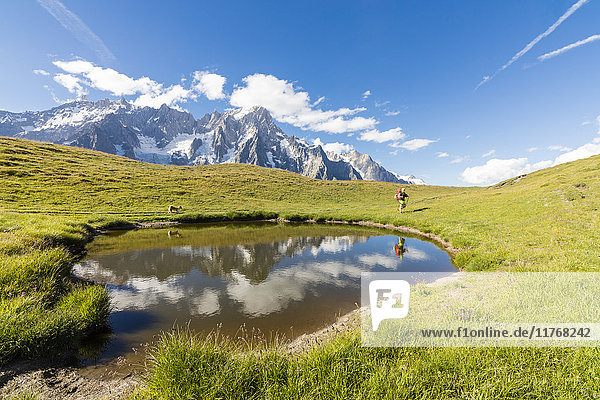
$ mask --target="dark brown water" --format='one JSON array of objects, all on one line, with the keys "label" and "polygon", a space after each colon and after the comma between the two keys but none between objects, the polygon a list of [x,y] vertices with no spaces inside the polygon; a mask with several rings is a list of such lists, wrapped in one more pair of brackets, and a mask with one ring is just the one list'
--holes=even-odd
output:
[{"label": "dark brown water", "polygon": [[360,273],[368,271],[455,271],[448,254],[429,242],[405,236],[404,252],[397,252],[398,237],[388,231],[370,228],[332,225],[245,223],[184,226],[168,229],[156,229],[111,233],[97,237],[89,247],[87,257],[75,267],[76,274],[107,285],[111,293],[114,310],[109,319],[112,333],[105,335],[99,352],[92,357],[97,361],[105,362],[130,352],[135,347],[153,340],[156,334],[177,325],[189,325],[193,330],[208,332],[219,326],[221,333],[234,336],[242,324],[247,331],[260,330],[267,338],[277,333],[290,338],[319,329],[335,320],[336,316],[354,310],[360,302]]}]

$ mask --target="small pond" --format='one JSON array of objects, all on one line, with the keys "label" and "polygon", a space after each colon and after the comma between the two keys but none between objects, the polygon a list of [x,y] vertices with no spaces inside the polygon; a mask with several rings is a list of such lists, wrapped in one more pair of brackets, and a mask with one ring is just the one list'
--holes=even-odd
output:
[{"label": "small pond", "polygon": [[[355,226],[320,224],[283,224],[262,222],[178,226],[174,228],[114,232],[99,236],[90,244],[86,258],[74,267],[76,275],[107,285],[111,292],[113,311],[109,319],[111,330],[105,337],[100,353],[94,360],[102,362],[128,353],[135,347],[153,340],[156,334],[177,325],[188,325],[197,332],[208,332],[218,327],[224,335],[234,335],[243,324],[247,331],[258,330],[268,338],[276,333],[290,338],[319,329],[335,321],[337,316],[355,309],[360,302],[360,276],[362,271],[456,271],[448,254],[430,242],[404,235],[399,236],[388,230]],[[397,247],[401,236],[405,240],[403,248]]]}]

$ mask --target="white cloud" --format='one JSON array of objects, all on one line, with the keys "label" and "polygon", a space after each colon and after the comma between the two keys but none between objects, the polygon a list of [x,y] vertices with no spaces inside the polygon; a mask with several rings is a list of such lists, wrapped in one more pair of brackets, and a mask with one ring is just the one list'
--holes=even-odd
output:
[{"label": "white cloud", "polygon": [[516,159],[494,159],[488,160],[486,164],[478,166],[467,168],[462,172],[461,177],[462,180],[468,183],[477,185],[494,183],[500,181],[526,173],[531,172],[532,166],[527,163],[527,158],[520,158]]},{"label": "white cloud", "polygon": [[373,129],[378,122],[374,118],[352,117],[366,108],[344,108],[326,111],[312,108],[308,93],[296,90],[292,83],[278,78],[272,75],[255,74],[243,78],[245,86],[236,88],[231,95],[229,103],[233,106],[247,109],[256,106],[265,107],[273,116],[278,121],[290,124],[305,130],[321,131],[331,133],[344,133],[370,129]]},{"label": "white cloud", "polygon": [[398,110],[396,111],[389,111],[385,112],[385,116],[396,116],[402,113],[402,111]]},{"label": "white cloud", "polygon": [[448,157],[450,156],[449,153],[445,152],[437,152],[437,157],[442,158]]},{"label": "white cloud", "polygon": [[113,61],[115,57],[100,38],[86,26],[84,22],[76,15],[69,10],[58,0],[36,0],[47,11],[68,31],[79,41],[88,47],[97,54],[103,62],[107,63]]},{"label": "white cloud", "polygon": [[157,108],[164,104],[175,107],[177,103],[184,102],[190,99],[195,99],[197,95],[194,90],[184,88],[180,85],[173,85],[166,88],[161,84],[147,77],[135,79],[110,68],[103,68],[84,60],[75,60],[73,61],[56,61],[52,64],[69,74],[60,73],[55,75],[54,80],[65,87],[71,92],[80,95],[86,92],[83,86],[87,86],[99,90],[108,92],[114,96],[139,95],[133,103],[139,106],[147,106]]},{"label": "white cloud", "polygon": [[576,149],[560,155],[556,158],[553,164],[555,165],[576,160],[589,157],[595,155],[600,154],[600,144],[598,138],[596,138],[590,143],[585,144],[581,146]]},{"label": "white cloud", "polygon": [[346,287],[349,281],[359,278],[364,269],[352,263],[345,263],[334,261],[325,262],[303,263],[294,264],[284,269],[274,269],[267,278],[259,283],[252,283],[243,275],[235,271],[231,272],[231,277],[227,282],[226,293],[230,299],[238,303],[246,315],[255,316],[264,315],[283,310],[287,307],[290,302],[299,301],[312,292],[317,284],[335,286],[339,288]]},{"label": "white cloud", "polygon": [[533,152],[539,149],[537,148],[539,147],[532,147],[526,150],[529,152]]},{"label": "white cloud", "polygon": [[348,251],[354,245],[354,241],[350,236],[336,237],[328,237],[324,238],[321,244],[313,246],[310,250],[310,253],[315,257],[321,253],[330,254],[335,254]]},{"label": "white cloud", "polygon": [[491,159],[486,164],[465,169],[461,175],[461,179],[466,182],[477,185],[484,184],[490,184],[523,174],[526,174],[537,170],[589,157],[600,154],[600,136],[589,142],[575,149],[562,154],[556,157],[554,161],[549,160],[545,160],[530,164],[527,158],[499,159]]},{"label": "white cloud", "polygon": [[552,161],[548,160],[544,160],[533,164],[532,167],[532,171],[534,171],[540,169],[547,168],[553,165],[554,165]]},{"label": "white cloud", "polygon": [[146,93],[139,96],[134,102],[135,105],[143,107],[146,106],[154,108],[158,108],[165,104],[169,106],[175,106],[177,103],[184,102],[191,98],[195,98],[195,96],[191,90],[188,90],[179,85],[174,85],[157,93]]},{"label": "white cloud", "polygon": [[397,127],[397,128],[390,129],[382,132],[375,129],[363,132],[361,134],[358,140],[365,141],[373,141],[378,143],[382,143],[390,141],[397,141],[402,139],[406,137],[401,128]]},{"label": "white cloud", "polygon": [[497,150],[493,149],[491,150],[486,153],[482,155],[482,158],[486,158],[491,156],[495,154],[496,151]]},{"label": "white cloud", "polygon": [[156,93],[160,92],[163,86],[147,77],[143,77],[135,79],[120,73],[110,68],[104,68],[97,66],[90,62],[83,60],[76,60],[74,61],[55,61],[53,64],[64,71],[71,74],[83,76],[87,80],[86,84],[96,89],[109,92],[113,95],[118,96],[138,94]]},{"label": "white cloud", "polygon": [[223,90],[224,85],[226,82],[226,78],[220,75],[212,73],[205,71],[195,71],[194,74],[194,86],[196,90],[207,97],[207,99],[212,100],[224,99],[226,96]]},{"label": "white cloud", "polygon": [[322,96],[313,103],[312,104],[313,107],[319,104],[325,100],[327,98],[324,96]]},{"label": "white cloud", "polygon": [[371,94],[371,92],[372,91],[368,90],[364,92],[362,96],[363,100],[364,99],[368,98]]},{"label": "white cloud", "polygon": [[548,59],[559,55],[572,49],[580,46],[600,39],[600,35],[593,35],[587,38],[573,43],[551,52],[546,53],[538,57],[538,61],[544,61]]},{"label": "white cloud", "polygon": [[465,140],[467,140],[471,138],[471,135],[466,135],[465,138]]},{"label": "white cloud", "polygon": [[455,164],[460,163],[466,160],[466,158],[464,157],[457,157],[450,161],[451,164]]},{"label": "white cloud", "polygon": [[65,101],[62,100],[57,97],[52,87],[51,87],[47,85],[42,86],[49,91],[54,102],[58,104],[63,104]]},{"label": "white cloud", "polygon": [[539,35],[529,43],[521,50],[517,53],[505,64],[501,67],[491,76],[485,76],[481,81],[476,87],[475,90],[477,90],[480,86],[494,78],[497,74],[507,68],[530,50],[541,40],[545,37],[549,35],[561,24],[576,11],[582,6],[590,0],[579,0],[574,4],[552,25],[545,31]]},{"label": "white cloud", "polygon": [[216,289],[207,288],[201,291],[199,297],[191,296],[189,298],[190,308],[190,314],[193,315],[211,316],[212,315],[219,314],[221,310],[219,299],[219,293]]},{"label": "white cloud", "polygon": [[[292,83],[271,75],[255,74],[243,78],[244,86],[237,87],[228,99],[232,106],[247,109],[257,106],[265,107],[278,122],[288,123],[301,129],[331,133],[347,133],[362,132],[360,140],[382,142],[402,140],[405,136],[399,127],[382,132],[374,128],[380,122],[372,117],[363,117],[355,115],[367,109],[363,107],[323,110],[315,107],[326,98],[321,96],[317,101],[311,103],[308,93],[295,88]],[[228,96],[222,91],[227,79],[220,75],[203,71],[194,71],[191,87],[184,87],[186,80],[181,79],[179,84],[166,87],[162,84],[147,77],[133,78],[110,68],[101,67],[82,59],[70,61],[56,61],[52,63],[63,72],[55,74],[55,81],[65,87],[71,92],[80,95],[86,93],[86,87],[108,92],[114,96],[137,96],[132,102],[139,106],[159,107],[163,104],[177,108],[179,103],[197,99],[200,93],[210,100],[224,99]]]},{"label": "white cloud", "polygon": [[407,247],[406,249],[406,253],[404,255],[405,258],[417,261],[426,261],[430,259],[430,257],[425,251],[415,248],[411,247]]},{"label": "white cloud", "polygon": [[[330,133],[342,133],[353,132],[373,128],[378,122],[374,118],[354,117],[349,119],[345,119],[341,116],[337,116],[317,123],[310,123],[306,125],[295,125],[300,127],[303,129],[308,129],[316,131],[322,131]],[[319,118],[325,118],[330,113],[335,113],[336,111],[332,112],[328,111],[315,110]],[[313,118],[309,115],[300,118],[300,120],[307,118]]]},{"label": "white cloud", "polygon": [[383,107],[384,106],[391,103],[390,102],[388,99],[388,101],[384,101],[380,103],[380,102],[375,101],[375,103],[374,103],[377,108]]},{"label": "white cloud", "polygon": [[320,138],[316,138],[313,142],[314,146],[315,145],[321,146],[325,151],[340,154],[348,152],[355,149],[352,145],[338,142],[328,143],[323,143]]},{"label": "white cloud", "polygon": [[397,268],[399,263],[398,257],[386,255],[381,253],[372,253],[368,254],[363,254],[358,257],[358,262],[362,264],[366,265],[372,268],[379,266],[381,266],[387,269],[393,270]]},{"label": "white cloud", "polygon": [[78,78],[72,75],[58,73],[60,74],[55,75],[53,79],[59,84],[66,88],[69,92],[75,94],[79,97],[88,93],[82,85],[82,81]]},{"label": "white cloud", "polygon": [[570,151],[571,149],[571,148],[563,146],[557,145],[552,145],[547,147],[547,149],[551,151],[558,151],[563,152]]},{"label": "white cloud", "polygon": [[400,144],[393,144],[392,147],[397,147],[412,151],[416,151],[420,149],[424,148],[428,146],[432,143],[437,142],[437,140],[423,139],[413,139],[404,142]]},{"label": "white cloud", "polygon": [[39,75],[46,76],[50,75],[50,73],[42,69],[34,69],[33,72],[34,74]]}]

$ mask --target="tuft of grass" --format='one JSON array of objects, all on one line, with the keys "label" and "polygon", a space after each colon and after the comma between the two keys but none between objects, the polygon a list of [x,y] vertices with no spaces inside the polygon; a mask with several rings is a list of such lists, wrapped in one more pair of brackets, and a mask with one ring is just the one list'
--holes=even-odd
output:
[{"label": "tuft of grass", "polygon": [[49,307],[34,296],[26,295],[0,300],[0,365],[16,358],[30,358],[51,355],[63,351],[73,350],[76,343],[88,334],[105,327],[109,311],[109,300],[107,291],[98,286],[78,287],[72,288],[53,305]]},{"label": "tuft of grass", "polygon": [[94,227],[99,230],[107,230],[126,229],[132,226],[131,222],[127,221],[126,219],[115,216],[99,216],[90,218],[87,222]]},{"label": "tuft of grass", "polygon": [[0,366],[16,358],[29,358],[46,356],[73,349],[85,335],[105,327],[109,304],[108,292],[100,286],[82,286],[74,282],[71,275],[71,269],[76,253],[80,251],[89,238],[91,229],[88,225],[54,217],[13,214],[3,214],[0,219]]},{"label": "tuft of grass", "polygon": [[19,394],[15,394],[8,397],[7,400],[39,400],[40,398],[38,394],[31,390],[27,390]]}]

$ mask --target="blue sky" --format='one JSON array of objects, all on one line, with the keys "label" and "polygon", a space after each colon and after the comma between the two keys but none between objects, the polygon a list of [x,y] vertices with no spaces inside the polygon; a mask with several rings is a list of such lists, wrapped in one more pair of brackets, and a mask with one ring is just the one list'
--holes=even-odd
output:
[{"label": "blue sky", "polygon": [[124,97],[141,105],[159,106],[163,102],[189,111],[197,118],[210,111],[262,105],[268,108],[285,132],[336,149],[352,148],[369,154],[387,168],[401,174],[413,174],[435,185],[482,185],[569,160],[600,153],[600,0],[542,1],[402,1],[202,2],[30,0],[0,3],[0,37],[0,109],[15,111],[47,109],[86,92],[90,100]]}]

